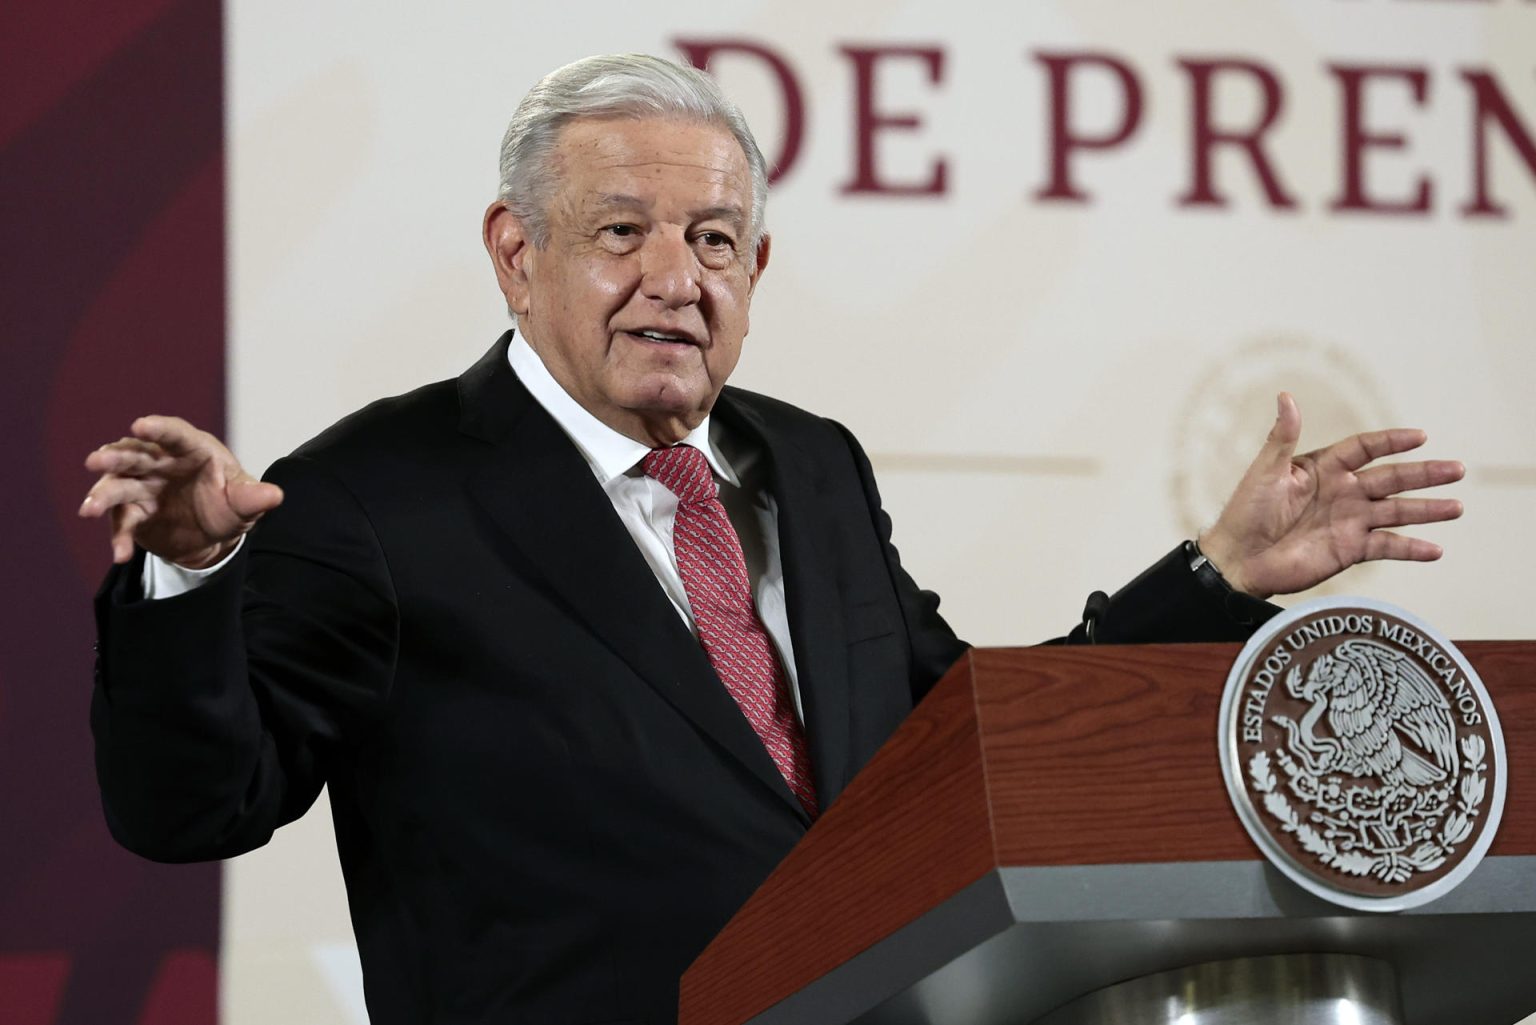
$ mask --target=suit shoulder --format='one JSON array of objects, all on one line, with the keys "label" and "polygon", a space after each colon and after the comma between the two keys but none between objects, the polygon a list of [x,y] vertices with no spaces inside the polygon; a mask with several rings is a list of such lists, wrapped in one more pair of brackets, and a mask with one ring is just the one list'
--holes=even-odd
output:
[{"label": "suit shoulder", "polygon": [[836,420],[813,413],[778,399],[737,388],[727,387],[724,394],[744,419],[757,421],[761,429],[775,437],[793,444],[825,471],[835,474],[852,473],[862,480],[871,476],[868,457],[853,432]]},{"label": "suit shoulder", "polygon": [[433,446],[456,432],[460,408],[455,379],[449,379],[425,385],[400,395],[379,399],[348,415],[297,448],[291,455],[326,463],[346,463],[372,457],[398,458],[423,446]]},{"label": "suit shoulder", "polygon": [[753,414],[776,433],[806,442],[823,444],[845,440],[851,437],[847,429],[835,421],[772,397],[727,385],[723,394],[731,401]]}]

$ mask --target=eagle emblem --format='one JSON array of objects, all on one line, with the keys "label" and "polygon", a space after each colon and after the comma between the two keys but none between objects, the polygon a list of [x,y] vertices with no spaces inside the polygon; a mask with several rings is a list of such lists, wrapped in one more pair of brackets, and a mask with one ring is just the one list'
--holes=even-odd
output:
[{"label": "eagle emblem", "polygon": [[1262,849],[1290,876],[1321,895],[1350,906],[1391,910],[1433,899],[1468,874],[1490,842],[1502,803],[1503,785],[1502,744],[1492,706],[1470,666],[1449,642],[1400,610],[1359,598],[1309,603],[1271,623],[1238,660],[1223,703],[1223,766],[1241,818]]}]

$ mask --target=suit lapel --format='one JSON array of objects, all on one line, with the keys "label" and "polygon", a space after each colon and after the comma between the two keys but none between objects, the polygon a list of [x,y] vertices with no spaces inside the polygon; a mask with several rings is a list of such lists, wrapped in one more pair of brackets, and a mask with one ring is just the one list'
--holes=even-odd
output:
[{"label": "suit lapel", "polygon": [[534,401],[512,372],[506,358],[507,335],[459,381],[463,431],[491,443],[485,467],[468,481],[469,492],[518,550],[549,593],[685,717],[803,816],[798,804],[763,745],[718,678],[701,649],[672,606],[582,456],[549,414]]},{"label": "suit lapel", "polygon": [[813,771],[822,805],[828,804],[845,788],[850,776],[850,718],[846,639],[830,539],[834,536],[818,461],[803,448],[770,428],[758,411],[731,389],[724,393],[714,409],[731,428],[742,431],[761,446],[768,456],[770,488],[775,500],[788,615]]}]

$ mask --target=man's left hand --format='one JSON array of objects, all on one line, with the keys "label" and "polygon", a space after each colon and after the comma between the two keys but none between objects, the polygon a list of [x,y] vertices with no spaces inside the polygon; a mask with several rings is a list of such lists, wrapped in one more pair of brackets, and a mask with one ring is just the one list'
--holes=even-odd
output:
[{"label": "man's left hand", "polygon": [[1454,519],[1462,515],[1462,503],[1453,499],[1403,498],[1399,493],[1455,482],[1464,476],[1465,468],[1457,461],[1431,460],[1370,466],[1373,461],[1419,448],[1427,438],[1422,430],[1402,428],[1362,433],[1300,456],[1294,453],[1301,429],[1300,413],[1292,396],[1281,392],[1277,420],[1264,445],[1226,505],[1218,521],[1198,539],[1201,550],[1234,588],[1259,598],[1305,590],[1362,561],[1385,559],[1429,562],[1442,556],[1440,545],[1394,533],[1391,528]]}]

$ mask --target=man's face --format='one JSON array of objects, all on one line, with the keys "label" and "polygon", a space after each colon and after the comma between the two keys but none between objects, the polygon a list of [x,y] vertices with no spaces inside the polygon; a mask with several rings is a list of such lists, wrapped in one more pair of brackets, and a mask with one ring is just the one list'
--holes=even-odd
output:
[{"label": "man's face", "polygon": [[520,330],[560,384],[584,407],[619,432],[651,445],[674,443],[704,419],[738,360],[754,286],[768,258],[766,241],[755,253],[749,247],[752,188],[748,163],[736,139],[726,129],[679,119],[578,119],[564,127],[551,160],[556,186],[547,211],[550,237],[546,248],[536,248],[511,212],[494,205],[486,217],[486,240],[510,307],[519,314]]}]

